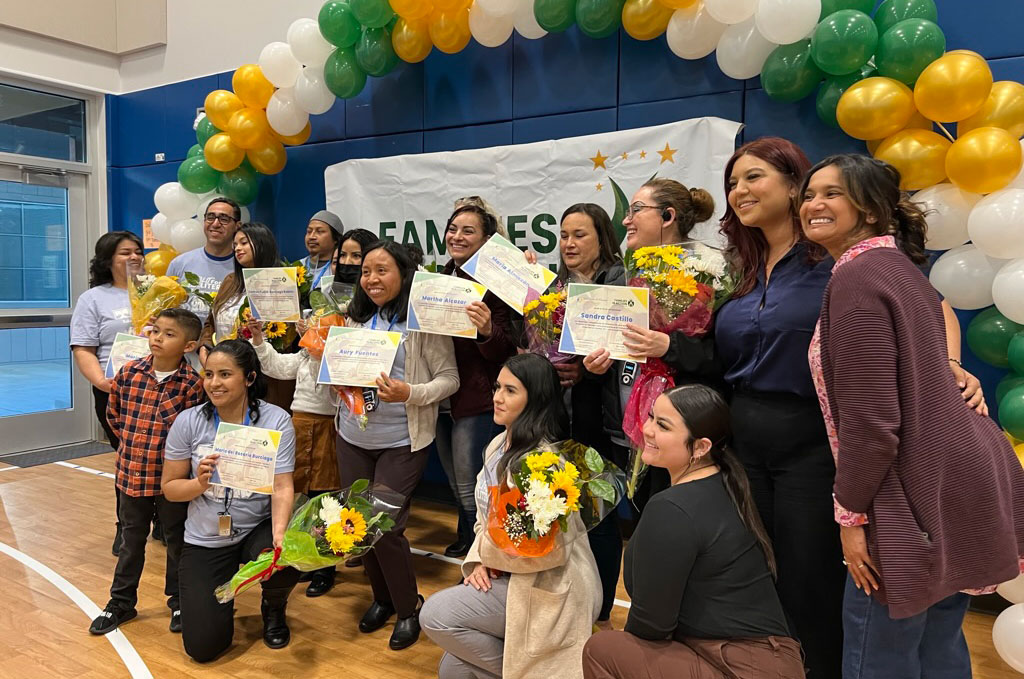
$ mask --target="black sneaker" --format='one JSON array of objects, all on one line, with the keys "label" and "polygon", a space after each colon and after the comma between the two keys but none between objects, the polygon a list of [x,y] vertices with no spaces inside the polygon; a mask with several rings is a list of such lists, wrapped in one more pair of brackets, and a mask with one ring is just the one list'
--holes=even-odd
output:
[{"label": "black sneaker", "polygon": [[172,612],[169,628],[170,632],[175,633],[181,633],[182,631],[181,616],[180,609],[173,609]]},{"label": "black sneaker", "polygon": [[152,538],[157,541],[160,541],[165,547],[167,544],[166,538],[160,521],[155,519],[152,526]]},{"label": "black sneaker", "polygon": [[136,617],[138,612],[133,608],[128,610],[124,610],[113,604],[108,604],[101,615],[94,619],[89,628],[90,633],[96,635],[104,635],[116,629],[122,624]]},{"label": "black sneaker", "polygon": [[115,556],[119,556],[120,549],[122,544],[122,532],[120,523],[116,523],[116,529],[115,534],[112,546],[112,554]]}]

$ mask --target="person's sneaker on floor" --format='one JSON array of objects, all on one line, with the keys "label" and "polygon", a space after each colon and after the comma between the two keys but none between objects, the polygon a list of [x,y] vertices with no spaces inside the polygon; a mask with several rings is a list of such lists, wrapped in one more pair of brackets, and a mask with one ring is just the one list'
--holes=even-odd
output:
[{"label": "person's sneaker on floor", "polygon": [[152,526],[152,537],[154,540],[159,541],[165,546],[167,544],[162,525],[158,519],[154,519]]},{"label": "person's sneaker on floor", "polygon": [[180,609],[173,609],[172,612],[169,628],[170,632],[175,633],[181,633],[182,629]]},{"label": "person's sneaker on floor", "polygon": [[138,612],[133,608],[128,610],[124,610],[112,603],[108,603],[102,614],[93,620],[89,628],[89,632],[95,635],[101,635],[106,634],[116,629],[122,624],[136,617]]}]

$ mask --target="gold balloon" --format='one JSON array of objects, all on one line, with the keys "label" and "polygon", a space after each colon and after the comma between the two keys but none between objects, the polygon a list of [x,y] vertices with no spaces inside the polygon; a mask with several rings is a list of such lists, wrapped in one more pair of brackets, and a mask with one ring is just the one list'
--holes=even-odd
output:
[{"label": "gold balloon", "polygon": [[946,172],[951,182],[965,191],[976,193],[989,193],[1002,189],[1016,177],[1022,166],[1022,149],[1017,139],[1004,129],[993,127],[982,127],[961,135],[948,151],[946,158]]},{"label": "gold balloon", "polygon": [[1024,466],[1024,442],[1020,442],[1014,446],[1014,450],[1020,463]]},{"label": "gold balloon", "polygon": [[438,9],[435,1],[435,9],[430,17],[428,27],[430,41],[441,51],[450,54],[457,53],[466,47],[469,42],[471,35],[469,24],[469,11],[465,9],[449,10],[449,11]]},{"label": "gold balloon", "polygon": [[674,10],[657,0],[626,0],[622,13],[622,26],[630,36],[638,40],[650,40],[656,38],[664,33],[672,16]]},{"label": "gold balloon", "polygon": [[302,131],[294,135],[282,135],[272,128],[270,130],[272,137],[276,139],[286,146],[297,146],[306,142],[311,135],[311,123],[308,121]]},{"label": "gold balloon", "polygon": [[234,143],[229,134],[221,132],[210,137],[204,147],[203,152],[207,162],[213,169],[222,172],[226,172],[236,169],[241,163],[245,156],[245,150]]},{"label": "gold balloon", "polygon": [[866,140],[886,138],[905,128],[915,112],[913,93],[905,84],[890,78],[880,77],[870,77],[853,84],[843,94],[838,103],[836,113],[840,127],[849,135],[857,139]]},{"label": "gold balloon", "polygon": [[262,109],[250,108],[243,108],[232,115],[225,130],[230,135],[233,142],[240,148],[247,149],[261,145],[269,134],[271,129],[267,120],[266,112]]},{"label": "gold balloon", "polygon": [[220,130],[225,130],[233,114],[245,107],[242,101],[235,93],[225,90],[215,90],[207,95],[204,105],[206,114],[212,124]]},{"label": "gold balloon", "polygon": [[990,95],[981,109],[973,115],[959,122],[957,126],[957,132],[962,135],[967,132],[980,127],[997,127],[1005,129],[1013,136],[1019,138],[1024,134],[1024,84],[1012,81],[998,81],[993,84]]},{"label": "gold balloon", "polygon": [[427,19],[410,20],[403,17],[398,20],[392,31],[392,45],[398,57],[408,63],[417,63],[423,61],[430,53],[433,47],[429,31]]},{"label": "gold balloon", "polygon": [[945,161],[947,153],[952,144],[948,139],[930,130],[914,129],[904,129],[882,141],[874,155],[877,159],[885,161],[897,169],[901,175],[900,188],[904,190],[919,190],[941,182],[946,178]]},{"label": "gold balloon", "polygon": [[247,150],[246,155],[255,170],[263,174],[270,175],[279,173],[285,166],[287,158],[285,149],[282,143],[271,138],[263,145]]},{"label": "gold balloon", "polygon": [[993,79],[991,70],[985,61],[972,54],[959,53],[944,55],[927,66],[918,78],[914,88],[914,101],[919,111],[929,119],[941,122],[956,122],[967,118],[978,112],[986,102],[992,89]]},{"label": "gold balloon", "polygon": [[246,107],[262,109],[266,107],[275,90],[274,85],[265,77],[257,64],[246,64],[236,70],[232,77],[232,88]]},{"label": "gold balloon", "polygon": [[697,4],[698,0],[658,0],[662,5],[673,10],[678,9],[684,9],[689,8]]},{"label": "gold balloon", "polygon": [[[908,123],[903,129],[916,129],[933,131],[934,123],[923,116],[918,112],[915,112]],[[869,152],[873,157],[880,144],[889,137],[880,139],[866,141],[866,143]]]},{"label": "gold balloon", "polygon": [[178,254],[174,248],[167,244],[161,244],[159,248],[146,254],[144,260],[144,265],[146,273],[156,276],[164,276],[170,263]]},{"label": "gold balloon", "polygon": [[390,4],[395,13],[400,17],[412,20],[419,19],[423,19],[429,16],[435,7],[430,0],[390,0]]},{"label": "gold balloon", "polygon": [[463,9],[468,9],[472,3],[472,1],[462,0],[433,0],[433,6],[435,10],[446,11],[453,11]]}]

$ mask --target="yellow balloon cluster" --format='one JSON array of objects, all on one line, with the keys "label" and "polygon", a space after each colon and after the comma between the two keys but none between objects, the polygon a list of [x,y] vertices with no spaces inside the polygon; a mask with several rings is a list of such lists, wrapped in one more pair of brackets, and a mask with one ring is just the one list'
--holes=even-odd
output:
[{"label": "yellow balloon cluster", "polygon": [[152,251],[146,254],[144,260],[144,265],[146,273],[156,276],[164,276],[170,263],[178,254],[176,250],[168,244],[161,244],[158,249]]}]

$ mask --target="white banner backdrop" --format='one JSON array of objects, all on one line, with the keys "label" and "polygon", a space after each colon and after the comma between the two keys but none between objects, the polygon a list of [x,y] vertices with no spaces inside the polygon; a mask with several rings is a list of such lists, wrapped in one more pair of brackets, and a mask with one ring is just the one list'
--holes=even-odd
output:
[{"label": "white banner backdrop", "polygon": [[723,169],[735,148],[735,138],[742,124],[718,118],[699,118],[653,127],[526,144],[460,151],[404,155],[384,158],[350,160],[326,168],[325,177],[327,208],[341,217],[347,229],[363,227],[385,238],[418,245],[424,252],[426,261],[445,262],[444,231],[455,201],[462,196],[481,196],[497,209],[512,241],[520,247],[534,249],[542,263],[558,263],[559,217],[568,206],[581,202],[594,202],[605,208],[619,231],[622,217],[636,190],[653,176],[675,179],[690,187],[704,187],[715,197],[716,211],[713,218],[695,228],[690,237],[719,245],[718,220],[724,212]]}]

